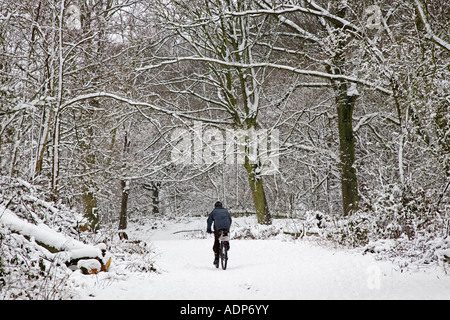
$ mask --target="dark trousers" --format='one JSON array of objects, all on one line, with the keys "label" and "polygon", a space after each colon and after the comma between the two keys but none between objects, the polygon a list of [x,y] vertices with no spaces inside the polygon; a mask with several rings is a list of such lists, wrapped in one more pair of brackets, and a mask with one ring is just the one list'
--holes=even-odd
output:
[{"label": "dark trousers", "polygon": [[219,243],[220,231],[224,231],[226,235],[227,233],[228,235],[229,229],[222,229],[220,230],[215,230],[214,233],[215,240],[214,243],[213,250],[216,256],[219,252],[219,248],[220,244]]}]

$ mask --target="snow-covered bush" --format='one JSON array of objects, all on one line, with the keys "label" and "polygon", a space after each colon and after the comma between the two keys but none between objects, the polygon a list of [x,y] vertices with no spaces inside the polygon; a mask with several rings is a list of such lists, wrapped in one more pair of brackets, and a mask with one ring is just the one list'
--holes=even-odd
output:
[{"label": "snow-covered bush", "polygon": [[115,266],[130,272],[156,272],[157,268],[155,264],[155,255],[150,245],[143,241],[134,239],[124,240],[118,240],[118,238],[113,238],[111,242],[108,243],[108,249],[115,258]]},{"label": "snow-covered bush", "polygon": [[[428,263],[438,260],[435,251],[439,249],[445,249],[449,247],[450,218],[448,214],[448,208],[438,208],[434,205],[438,196],[419,191],[404,190],[397,185],[387,185],[371,195],[370,199],[362,201],[360,210],[347,217],[335,217],[331,219],[332,223],[323,224],[323,231],[317,234],[324,238],[345,246],[364,248],[365,252],[392,259],[402,258],[404,264],[413,261],[419,261],[423,263]],[[325,214],[323,220],[327,220]]]},{"label": "snow-covered bush", "polygon": [[333,241],[337,242],[342,245],[354,247],[363,246],[369,243],[370,232],[373,228],[371,218],[368,214],[359,212],[349,217],[336,221],[335,224],[331,225],[323,232],[325,238]]},{"label": "snow-covered bush", "polygon": [[[449,220],[447,209],[436,206],[438,195],[434,194],[428,194],[422,189],[414,190],[402,188],[397,185],[388,185],[372,195],[372,199],[366,201],[362,206],[362,210],[372,222],[371,237],[390,239],[396,239],[402,237],[406,237],[411,240],[419,238],[427,234],[438,236],[447,234],[446,225]],[[443,213],[439,215],[439,210]]]},{"label": "snow-covered bush", "polygon": [[84,217],[76,211],[71,210],[64,205],[60,203],[49,202],[44,200],[45,196],[37,187],[21,179],[14,179],[7,177],[0,176],[0,203],[12,211],[20,218],[34,224],[44,224],[56,231],[75,238],[80,238],[80,233],[79,226],[86,222]]},{"label": "snow-covered bush", "polygon": [[256,224],[254,225],[248,225],[240,227],[234,228],[232,232],[232,239],[248,239],[259,240],[266,239],[278,236],[278,235],[282,234],[283,230],[275,225],[262,225]]}]

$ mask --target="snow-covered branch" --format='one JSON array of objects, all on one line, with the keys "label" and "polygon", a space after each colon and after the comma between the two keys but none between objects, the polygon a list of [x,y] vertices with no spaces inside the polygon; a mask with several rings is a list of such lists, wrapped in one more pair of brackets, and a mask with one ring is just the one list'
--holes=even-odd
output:
[{"label": "snow-covered branch", "polygon": [[187,56],[185,57],[178,57],[174,59],[163,61],[157,64],[145,66],[137,69],[137,71],[144,71],[158,68],[164,66],[178,63],[186,61],[198,61],[222,65],[228,67],[240,68],[244,69],[251,68],[269,68],[293,72],[293,73],[302,75],[309,76],[331,80],[343,80],[354,83],[360,84],[367,87],[372,88],[380,92],[390,95],[393,95],[391,90],[372,82],[355,77],[337,74],[333,74],[312,70],[303,69],[291,66],[265,62],[256,62],[251,64],[227,61],[208,57],[196,56]]},{"label": "snow-covered branch", "polygon": [[450,43],[447,42],[436,35],[432,29],[425,14],[424,9],[420,0],[415,0],[415,6],[420,19],[424,25],[426,32],[426,33],[425,37],[435,43],[449,52],[450,52]]},{"label": "snow-covered branch", "polygon": [[136,101],[119,95],[106,92],[96,92],[94,93],[80,95],[72,99],[65,102],[61,105],[60,110],[62,110],[72,105],[86,100],[98,98],[108,98],[116,100],[138,108],[146,108],[172,116],[178,119],[182,118],[192,120],[200,121],[217,124],[229,124],[229,122],[224,121],[198,117],[190,115],[184,112],[175,111],[160,107],[153,104],[141,101]]},{"label": "snow-covered branch", "polygon": [[[225,15],[234,16],[236,17],[250,15],[256,16],[265,14],[266,15],[275,15],[279,16],[291,13],[299,13],[297,12],[313,15],[319,17],[324,18],[332,22],[336,25],[342,28],[350,29],[355,32],[359,32],[360,31],[358,27],[346,20],[330,13],[330,12],[318,5],[313,1],[307,1],[314,9],[307,8],[299,5],[285,4],[276,8],[269,8],[267,4],[262,4],[262,9],[251,10],[243,11],[238,12],[234,11],[225,12]],[[313,40],[317,40],[317,38],[307,31],[303,30],[302,32]]]}]

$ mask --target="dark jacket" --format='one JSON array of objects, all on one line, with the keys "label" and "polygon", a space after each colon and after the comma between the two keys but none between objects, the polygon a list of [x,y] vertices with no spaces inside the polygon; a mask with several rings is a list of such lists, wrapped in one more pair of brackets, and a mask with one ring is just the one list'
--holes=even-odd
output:
[{"label": "dark jacket", "polygon": [[214,223],[214,230],[229,229],[231,225],[232,221],[232,219],[229,213],[225,208],[221,207],[216,207],[210,214],[207,221],[207,232],[212,232],[211,228],[213,221]]}]

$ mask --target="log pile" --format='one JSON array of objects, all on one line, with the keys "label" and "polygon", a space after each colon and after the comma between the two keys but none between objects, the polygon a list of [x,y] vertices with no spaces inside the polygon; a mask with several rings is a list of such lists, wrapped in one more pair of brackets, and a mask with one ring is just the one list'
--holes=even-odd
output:
[{"label": "log pile", "polygon": [[111,264],[111,258],[106,251],[106,245],[102,243],[94,246],[86,244],[82,242],[69,237],[48,227],[47,225],[43,224],[36,225],[28,222],[22,219],[5,207],[0,205],[0,223],[4,225],[13,232],[23,235],[30,241],[34,242],[41,247],[41,251],[47,260],[54,261],[59,264],[65,263],[72,270],[80,269],[83,274],[95,274],[102,271],[107,272]]}]

